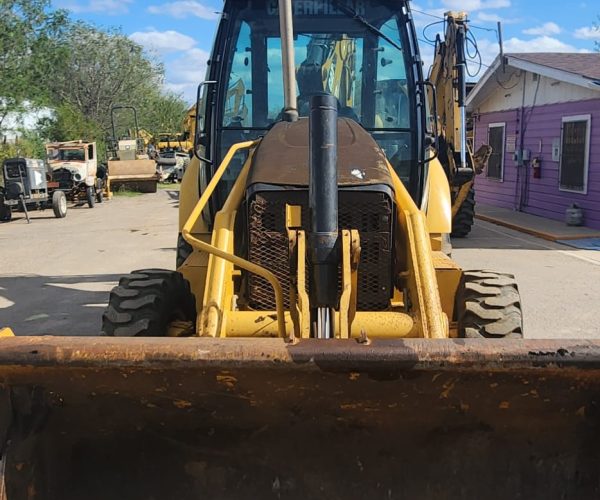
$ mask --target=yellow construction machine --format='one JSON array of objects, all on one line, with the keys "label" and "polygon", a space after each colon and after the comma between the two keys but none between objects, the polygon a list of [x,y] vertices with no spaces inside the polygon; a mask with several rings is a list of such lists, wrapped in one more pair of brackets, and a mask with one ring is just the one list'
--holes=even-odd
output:
[{"label": "yellow construction machine", "polygon": [[[194,141],[195,133],[195,128],[197,119],[196,114],[197,103],[195,103],[187,112],[183,122],[183,127],[184,133],[187,138],[192,141],[192,146]],[[192,155],[193,153],[193,147],[192,149]]]},{"label": "yellow construction machine", "polygon": [[[582,341],[523,341],[522,309],[514,277],[490,271],[464,271],[442,251],[442,242],[451,229],[451,191],[447,174],[436,156],[434,130],[429,126],[427,93],[410,6],[405,0],[225,1],[196,116],[195,153],[181,188],[177,271],[143,268],[119,279],[103,317],[103,336],[90,338],[10,337],[0,339],[0,438],[6,498],[106,499],[431,498],[590,498],[598,495],[598,401],[600,385],[600,345]],[[325,72],[350,75],[341,101],[336,84],[325,88],[321,58],[309,56],[317,41],[352,43],[354,56],[332,60]],[[227,106],[227,100],[243,78],[245,115]],[[295,73],[308,58],[316,74],[310,79],[306,63],[300,80]]]},{"label": "yellow construction machine", "polygon": [[[109,198],[112,197],[112,191],[123,188],[148,193],[156,193],[159,178],[155,160],[150,158],[146,149],[150,135],[139,128],[136,109],[131,106],[114,106],[111,110],[112,136],[107,142],[107,158],[108,172],[106,184],[106,192]],[[133,114],[133,125],[128,127],[118,127],[116,123],[116,114],[127,110]]]},{"label": "yellow construction machine", "polygon": [[176,151],[178,152],[193,154],[193,143],[189,136],[188,132],[178,133],[169,132],[159,133],[156,143],[156,148],[159,154],[163,153]]},{"label": "yellow construction machine", "polygon": [[428,97],[433,106],[431,110],[436,122],[437,141],[436,148],[439,159],[446,172],[450,184],[452,199],[452,237],[464,237],[469,234],[473,225],[475,212],[475,200],[474,177],[483,172],[492,152],[490,145],[484,145],[474,154],[467,140],[467,123],[466,108],[467,86],[467,64],[466,49],[469,33],[467,12],[447,12],[444,17],[445,32],[444,39],[437,35],[434,53],[434,60],[429,73]]}]

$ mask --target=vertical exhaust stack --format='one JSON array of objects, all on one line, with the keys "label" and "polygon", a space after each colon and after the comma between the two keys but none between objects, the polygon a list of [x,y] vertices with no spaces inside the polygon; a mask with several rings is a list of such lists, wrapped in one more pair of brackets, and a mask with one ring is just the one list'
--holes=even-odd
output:
[{"label": "vertical exhaust stack", "polygon": [[312,96],[310,102],[309,133],[309,206],[310,228],[309,242],[311,270],[311,304],[316,310],[316,337],[324,339],[334,338],[333,311],[337,304],[337,283],[339,258],[338,235],[338,191],[337,168],[337,99],[330,95],[322,94]]},{"label": "vertical exhaust stack", "polygon": [[284,108],[283,116],[285,121],[295,122],[298,118],[296,87],[295,60],[294,51],[293,19],[292,0],[279,0],[279,16],[282,56],[282,62],[284,86]]}]

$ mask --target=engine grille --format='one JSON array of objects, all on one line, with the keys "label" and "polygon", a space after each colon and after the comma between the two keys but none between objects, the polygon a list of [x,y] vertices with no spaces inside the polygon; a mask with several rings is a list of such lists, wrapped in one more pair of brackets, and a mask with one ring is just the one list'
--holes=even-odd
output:
[{"label": "engine grille", "polygon": [[59,188],[66,190],[72,189],[74,183],[73,180],[73,176],[72,172],[67,169],[61,169],[53,170],[52,176],[52,180],[59,183]]},{"label": "engine grille", "polygon": [[[376,192],[340,191],[339,196],[339,229],[358,229],[361,239],[361,255],[358,274],[358,288],[357,306],[359,310],[384,310],[388,308],[392,290],[392,202],[385,193]],[[309,229],[308,212],[308,195],[306,191],[268,191],[256,194],[251,200],[248,206],[249,241],[248,246],[249,259],[273,272],[281,282],[287,307],[289,307],[289,258],[288,239],[285,224],[285,204],[301,205],[302,209],[302,226],[305,231]],[[248,301],[251,308],[259,310],[275,310],[275,303],[272,288],[266,280],[250,273],[248,279]],[[341,286],[341,277],[338,283],[338,297]]]}]

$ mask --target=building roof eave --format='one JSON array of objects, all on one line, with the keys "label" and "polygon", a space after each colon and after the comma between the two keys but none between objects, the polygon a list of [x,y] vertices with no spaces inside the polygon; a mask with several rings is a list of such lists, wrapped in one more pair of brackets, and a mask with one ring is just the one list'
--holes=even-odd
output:
[{"label": "building roof eave", "polygon": [[469,110],[472,106],[473,101],[475,101],[478,96],[483,93],[489,82],[501,65],[501,57],[499,54],[495,59],[468,96],[466,100],[466,105]]},{"label": "building roof eave", "polygon": [[536,73],[542,76],[590,89],[600,91],[600,82],[578,74],[555,68],[530,62],[519,58],[518,55],[507,55],[508,63],[511,67],[513,67],[532,73]]},{"label": "building roof eave", "polygon": [[[504,65],[515,69],[537,74],[542,76],[588,89],[594,90],[600,92],[600,81],[586,77],[582,75],[544,65],[535,63],[519,58],[519,54],[504,54]],[[495,88],[489,84],[493,81],[493,77],[501,66],[501,56],[498,56],[482,77],[468,96],[466,103],[469,110],[486,99],[492,93]]]}]

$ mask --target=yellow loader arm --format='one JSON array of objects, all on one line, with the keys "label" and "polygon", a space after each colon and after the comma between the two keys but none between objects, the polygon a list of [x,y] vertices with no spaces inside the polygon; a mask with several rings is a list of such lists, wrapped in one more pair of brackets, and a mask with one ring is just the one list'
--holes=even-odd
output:
[{"label": "yellow loader arm", "polygon": [[[435,101],[437,109],[437,128],[441,141],[440,150],[447,148],[448,158],[445,167],[450,173],[454,173],[460,166],[465,167],[472,166],[472,154],[466,143],[466,120],[462,115],[466,93],[463,88],[466,84],[465,57],[464,53],[467,28],[467,14],[463,12],[447,12],[446,16],[446,29],[443,41],[438,35],[436,43],[434,60],[430,71],[429,80],[435,87],[435,95],[430,91],[430,102]],[[440,155],[444,155],[447,151],[440,151]],[[464,156],[464,164],[461,163]]]},{"label": "yellow loader arm", "polygon": [[467,236],[473,223],[474,205],[473,181],[475,176],[483,171],[492,152],[490,147],[485,145],[474,155],[467,141],[466,96],[466,48],[468,28],[468,19],[466,12],[447,12],[445,16],[446,30],[443,39],[437,36],[434,59],[428,81],[434,86],[429,88],[429,101],[432,105],[433,110],[437,111],[436,121],[439,144],[439,157],[448,177],[452,190],[453,236]]}]

